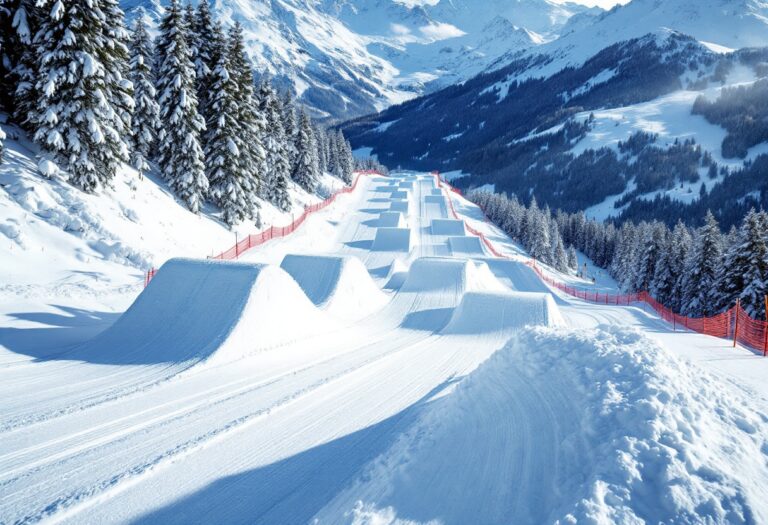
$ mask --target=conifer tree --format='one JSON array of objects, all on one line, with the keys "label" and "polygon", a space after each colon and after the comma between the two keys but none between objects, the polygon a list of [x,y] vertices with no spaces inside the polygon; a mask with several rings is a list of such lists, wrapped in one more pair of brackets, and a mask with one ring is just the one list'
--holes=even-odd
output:
[{"label": "conifer tree", "polygon": [[186,40],[186,30],[178,0],[172,0],[160,25],[160,34],[156,43],[158,104],[160,108],[161,129],[158,135],[159,153],[159,162],[163,175],[174,192],[191,211],[198,214],[208,190],[208,182],[204,172],[203,153],[200,143],[201,134],[206,127],[198,112],[194,76],[194,70]]},{"label": "conifer tree", "polygon": [[673,231],[671,237],[670,250],[672,254],[669,261],[671,266],[671,272],[675,277],[675,279],[670,298],[670,306],[675,312],[682,312],[687,276],[685,273],[685,265],[691,251],[693,241],[689,230],[682,222],[678,222]]},{"label": "conifer tree", "polygon": [[33,0],[0,0],[0,108],[13,115],[15,121],[29,132],[34,132],[32,117],[37,98],[33,90],[36,80],[34,74],[37,67],[37,52],[33,42],[43,11]]},{"label": "conifer tree", "polygon": [[132,122],[132,136],[133,148],[131,158],[131,163],[141,177],[149,168],[149,160],[152,156],[156,143],[157,133],[160,126],[159,113],[151,65],[154,54],[152,41],[140,16],[136,22],[130,48],[130,77],[134,90],[134,112]]},{"label": "conifer tree", "polygon": [[568,268],[572,270],[578,270],[578,259],[577,254],[575,248],[571,245],[568,249]]},{"label": "conifer tree", "polygon": [[214,66],[211,76],[210,118],[206,123],[205,141],[206,173],[210,186],[209,195],[214,203],[221,208],[224,221],[231,226],[252,216],[253,210],[252,202],[253,198],[252,178],[243,168],[247,165],[240,159],[246,150],[239,124],[238,89],[236,77],[231,70],[230,52],[221,29],[214,28],[212,55]]},{"label": "conifer tree", "polygon": [[199,112],[207,122],[211,117],[209,107],[209,96],[215,96],[211,85],[215,80],[210,77],[215,67],[213,51],[216,40],[216,29],[210,9],[208,0],[201,0],[194,15],[190,32],[194,40],[193,61],[195,65]]},{"label": "conifer tree", "polygon": [[280,108],[280,102],[274,90],[266,79],[261,84],[259,90],[259,109],[266,122],[263,142],[266,152],[265,197],[280,210],[287,211],[291,208],[290,197],[288,191],[288,182],[290,178],[290,168],[287,157],[286,148],[286,141],[284,133]]},{"label": "conifer tree", "polygon": [[310,120],[305,112],[301,112],[299,120],[299,127],[296,138],[296,160],[292,175],[293,180],[308,192],[312,193],[316,191],[316,187],[320,176],[318,168],[317,157],[317,149]]},{"label": "conifer tree", "polygon": [[284,133],[285,133],[287,144],[287,150],[288,160],[291,167],[291,173],[293,173],[295,168],[298,152],[296,146],[298,128],[295,109],[290,91],[287,90],[281,104]]},{"label": "conifer tree", "polygon": [[129,135],[125,113],[132,109],[132,96],[130,84],[124,76],[127,66],[128,52],[125,43],[127,38],[121,12],[114,2],[79,0],[65,3],[59,1],[52,5],[49,12],[41,18],[40,29],[36,37],[37,65],[35,90],[37,98],[34,114],[35,139],[47,154],[68,174],[72,183],[84,191],[91,192],[112,179],[121,163],[127,161],[129,150],[125,140]]},{"label": "conifer tree", "polygon": [[237,119],[243,144],[243,148],[239,160],[240,164],[239,171],[248,177],[251,190],[249,195],[253,218],[258,207],[257,196],[263,193],[262,185],[266,170],[266,154],[262,142],[266,128],[266,124],[259,110],[259,104],[254,95],[254,78],[250,60],[246,54],[242,26],[236,22],[229,32],[229,58],[233,79],[236,84],[236,103],[238,110],[238,115]]},{"label": "conifer tree", "polygon": [[731,248],[725,264],[726,276],[725,291],[731,300],[722,305],[724,309],[732,305],[733,295],[740,300],[741,305],[750,316],[761,319],[765,318],[765,297],[768,292],[768,218],[764,212],[757,213],[753,208],[745,217],[739,230],[737,241]]},{"label": "conifer tree", "polygon": [[689,255],[685,270],[687,277],[684,290],[684,302],[683,313],[693,317],[710,316],[717,313],[717,281],[718,269],[722,262],[722,244],[721,235],[717,222],[712,213],[708,212],[705,218],[705,224],[697,230],[692,249]]}]

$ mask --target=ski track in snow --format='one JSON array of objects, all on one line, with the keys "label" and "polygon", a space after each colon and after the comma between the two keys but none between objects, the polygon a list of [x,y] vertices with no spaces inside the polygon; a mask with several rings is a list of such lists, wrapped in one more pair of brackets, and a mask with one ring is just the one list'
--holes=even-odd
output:
[{"label": "ski track in snow", "polygon": [[[154,317],[153,338],[141,345],[142,334],[124,332],[129,316],[88,343],[46,350],[40,360],[18,360],[6,349],[0,358],[0,522],[147,523],[491,523],[695,521],[752,523],[768,521],[768,506],[759,491],[768,479],[767,361],[715,338],[672,331],[658,318],[637,308],[592,305],[550,291],[524,263],[526,255],[460,196],[436,190],[433,176],[404,173],[392,178],[366,177],[357,191],[307,221],[297,233],[246,253],[238,264],[177,260],[162,269],[130,314]],[[469,249],[449,215],[446,199],[451,199],[460,215],[513,258],[501,261]],[[209,308],[185,309],[195,317],[187,327],[162,310],[171,289],[181,305],[210,299]],[[382,212],[401,211],[381,218],[401,231],[376,238]],[[241,291],[251,289],[235,301],[227,290]],[[175,335],[181,343],[174,349],[166,337]],[[482,316],[481,308],[493,308],[496,315]]]}]

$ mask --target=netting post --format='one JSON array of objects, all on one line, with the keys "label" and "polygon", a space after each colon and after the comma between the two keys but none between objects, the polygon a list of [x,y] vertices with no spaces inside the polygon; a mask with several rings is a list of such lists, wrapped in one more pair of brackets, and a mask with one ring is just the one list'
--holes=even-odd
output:
[{"label": "netting post", "polygon": [[764,297],[766,321],[763,325],[764,339],[763,345],[764,347],[763,356],[768,355],[768,295],[765,295]]},{"label": "netting post", "polygon": [[738,335],[739,317],[740,303],[740,299],[737,299],[736,307],[735,312],[735,324],[734,331],[733,346],[735,349]]}]

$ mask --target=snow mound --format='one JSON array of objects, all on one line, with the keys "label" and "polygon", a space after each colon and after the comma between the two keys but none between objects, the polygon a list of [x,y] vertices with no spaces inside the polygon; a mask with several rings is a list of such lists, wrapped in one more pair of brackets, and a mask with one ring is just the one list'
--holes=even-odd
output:
[{"label": "snow mound", "polygon": [[389,227],[402,228],[406,226],[405,221],[401,212],[390,211],[388,212],[382,212],[379,217],[378,227]]},{"label": "snow mound", "polygon": [[113,361],[123,364],[137,364],[210,360],[214,355],[217,361],[230,361],[257,351],[277,346],[328,328],[329,321],[309,300],[293,279],[280,268],[266,265],[190,259],[172,259],[165,263],[148,286],[128,309],[112,326],[90,341],[74,349],[73,353],[79,356],[109,352],[114,354]]},{"label": "snow mound", "polygon": [[389,298],[376,286],[362,262],[357,257],[296,255],[288,254],[282,261],[281,268],[294,278],[311,302],[335,316],[346,319],[358,319],[366,316],[383,307]]},{"label": "snow mound", "polygon": [[395,212],[400,212],[404,214],[408,214],[409,208],[409,204],[407,200],[393,200],[390,204],[390,211]]},{"label": "snow mound", "polygon": [[423,257],[415,260],[410,267],[407,277],[400,291],[417,293],[428,292],[436,292],[440,293],[452,291],[458,294],[469,291],[502,291],[506,288],[498,281],[485,262],[476,263],[470,260],[433,257]]},{"label": "snow mound", "polygon": [[[387,450],[372,460],[352,484],[318,513],[316,523],[395,523],[398,517],[445,523],[762,523],[768,521],[768,502],[761,491],[768,479],[768,416],[753,408],[745,392],[726,385],[698,367],[677,358],[648,337],[631,328],[605,327],[573,330],[561,327],[534,327],[521,330],[513,339],[448,393],[430,402],[423,416]],[[482,505],[467,505],[466,501],[482,501]]]},{"label": "snow mound", "polygon": [[411,248],[411,230],[408,228],[382,227],[384,228],[377,228],[376,235],[373,242],[372,251],[396,251],[409,252]]},{"label": "snow mound", "polygon": [[462,236],[466,234],[464,222],[465,221],[453,219],[433,219],[431,222],[431,231],[432,235],[443,235]]},{"label": "snow mound", "polygon": [[397,191],[392,191],[391,196],[392,199],[407,199],[408,197],[408,192],[403,190],[395,190]]},{"label": "snow mound", "polygon": [[510,292],[500,293],[478,292],[467,292],[463,297],[461,302],[454,312],[450,322],[443,331],[444,334],[453,334],[474,335],[513,331],[528,326],[542,325],[547,326],[563,325],[564,321],[555,303],[550,294]]},{"label": "snow mound", "polygon": [[441,196],[442,194],[442,190],[438,188],[434,188],[430,190],[430,195],[433,196]]},{"label": "snow mound", "polygon": [[449,248],[453,254],[478,255],[484,255],[483,247],[480,238],[475,236],[454,236],[448,238]]},{"label": "snow mound", "polygon": [[414,182],[412,181],[403,181],[398,184],[399,188],[408,189],[413,189],[414,187]]},{"label": "snow mound", "polygon": [[445,205],[445,201],[444,197],[440,194],[441,195],[427,195],[424,199],[425,203],[429,203]]},{"label": "snow mound", "polygon": [[385,286],[386,289],[395,290],[401,288],[407,277],[408,273],[408,267],[404,262],[399,259],[394,259],[391,264],[387,276],[387,282]]}]

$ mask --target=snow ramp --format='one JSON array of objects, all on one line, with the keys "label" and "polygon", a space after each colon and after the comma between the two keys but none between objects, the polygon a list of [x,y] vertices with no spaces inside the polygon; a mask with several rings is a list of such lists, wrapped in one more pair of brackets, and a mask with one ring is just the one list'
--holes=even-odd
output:
[{"label": "snow ramp", "polygon": [[411,230],[408,228],[382,227],[377,229],[371,250],[376,251],[386,251],[409,252],[411,248]]},{"label": "snow ramp", "polygon": [[557,326],[565,324],[561,314],[551,295],[542,293],[506,292],[468,292],[464,296],[442,334],[475,335],[512,332],[527,326]]},{"label": "snow ramp", "polygon": [[294,278],[311,302],[334,316],[346,319],[359,319],[368,315],[383,307],[389,298],[377,287],[364,265],[358,258],[349,256],[328,256],[296,255],[288,254],[282,261],[281,268]]},{"label": "snow ramp", "polygon": [[504,285],[499,282],[484,262],[477,263],[469,260],[433,257],[422,257],[414,261],[409,270],[408,275],[400,290],[404,292],[419,293],[438,292],[436,293],[451,292],[460,294],[467,291],[505,291]]},{"label": "snow ramp", "polygon": [[307,298],[292,278],[280,268],[273,266],[208,260],[172,259],[163,265],[149,285],[123,315],[107,330],[77,349],[77,353],[114,353],[113,361],[122,364],[150,364],[208,360],[215,356],[217,360],[233,360],[253,352],[280,345],[327,328],[329,321]]},{"label": "snow ramp", "polygon": [[464,222],[462,220],[452,219],[433,219],[431,222],[431,235],[441,235],[462,236],[466,234]]},{"label": "snow ramp", "polygon": [[407,200],[401,199],[396,200],[392,200],[390,204],[390,211],[395,212],[400,212],[403,214],[407,214],[409,210],[409,204]]},{"label": "snow ramp", "polygon": [[458,254],[469,255],[485,255],[482,244],[481,239],[475,236],[467,236],[461,235],[448,238],[448,244],[451,251],[454,255]]},{"label": "snow ramp", "polygon": [[402,213],[397,211],[387,211],[380,214],[378,222],[378,227],[391,227],[402,228],[406,226],[406,224]]}]

